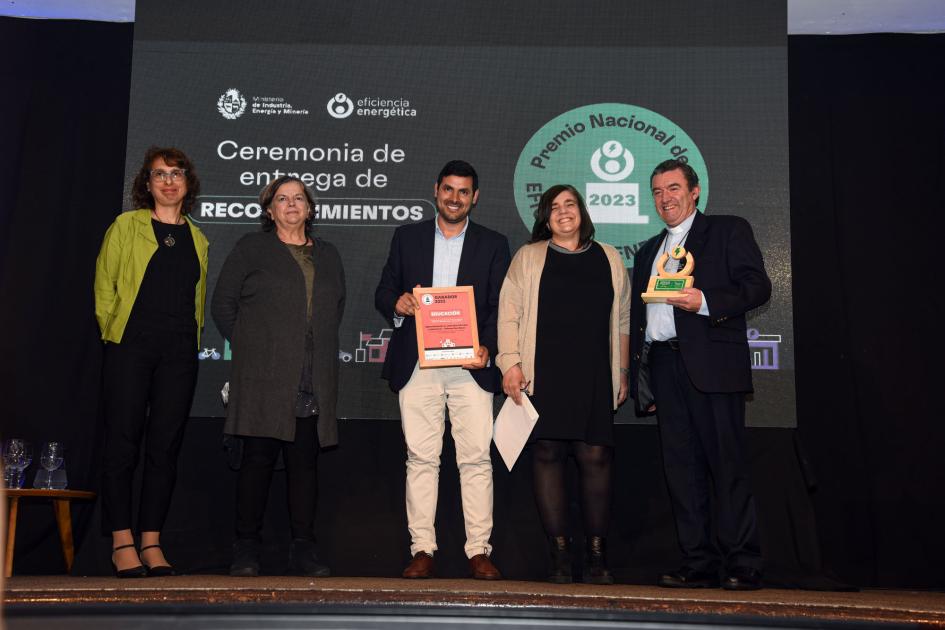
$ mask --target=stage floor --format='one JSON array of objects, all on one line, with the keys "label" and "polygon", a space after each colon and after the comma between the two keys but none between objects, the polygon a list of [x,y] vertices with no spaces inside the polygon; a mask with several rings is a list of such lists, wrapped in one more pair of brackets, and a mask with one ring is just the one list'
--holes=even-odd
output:
[{"label": "stage floor", "polygon": [[102,616],[111,614],[158,615],[274,613],[285,614],[315,614],[357,611],[371,614],[395,611],[471,613],[482,621],[483,616],[505,616],[512,611],[539,619],[573,619],[579,627],[582,619],[704,625],[790,626],[919,624],[928,627],[945,627],[945,592],[874,590],[855,592],[823,592],[771,589],[741,593],[718,590],[676,590],[634,585],[595,586],[579,584],[559,585],[536,582],[506,581],[488,582],[463,579],[410,580],[379,578],[310,578],[270,576],[246,579],[211,574],[129,580],[95,577],[26,576],[7,579],[3,602],[10,629],[32,627],[24,621],[37,616],[47,618],[61,614]]}]

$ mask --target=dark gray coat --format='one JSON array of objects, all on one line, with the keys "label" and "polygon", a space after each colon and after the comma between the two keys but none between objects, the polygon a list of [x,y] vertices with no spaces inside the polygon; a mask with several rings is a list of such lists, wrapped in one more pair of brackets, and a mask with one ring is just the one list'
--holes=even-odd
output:
[{"label": "dark gray coat", "polygon": [[[303,274],[293,256],[273,232],[257,232],[242,237],[227,258],[218,277],[211,304],[211,314],[221,334],[230,341],[233,355],[230,380],[230,395],[224,433],[295,441],[295,404],[303,365],[306,327],[306,294]],[[312,323],[314,336],[313,385],[319,404],[318,435],[321,447],[336,445],[338,441],[336,408],[338,384],[338,332],[345,302],[345,278],[340,256],[333,244],[314,238],[313,257],[315,271],[312,310]]]}]

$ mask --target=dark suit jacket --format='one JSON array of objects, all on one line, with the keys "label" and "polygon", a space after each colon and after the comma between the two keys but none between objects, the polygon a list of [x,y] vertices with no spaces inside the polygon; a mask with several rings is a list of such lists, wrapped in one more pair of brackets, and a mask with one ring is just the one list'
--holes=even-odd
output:
[{"label": "dark suit jacket", "polygon": [[[770,298],[771,284],[765,271],[762,255],[747,221],[736,216],[707,216],[698,211],[684,245],[695,259],[694,286],[702,291],[710,312],[709,317],[675,308],[674,317],[680,349],[689,376],[696,388],[706,393],[743,392],[753,391],[746,331],[746,313],[764,304]],[[648,241],[635,255],[632,278],[630,395],[636,399],[641,355],[645,341],[646,319],[646,306],[641,297],[647,286],[653,262],[666,233],[665,229]]]},{"label": "dark suit jacket", "polygon": [[[507,237],[470,221],[464,239],[457,278],[457,286],[473,286],[480,344],[488,348],[491,362],[489,367],[470,372],[482,389],[495,393],[500,391],[501,375],[494,363],[497,352],[497,325],[499,294],[510,260],[510,252]],[[432,285],[435,229],[434,219],[415,224],[401,226],[394,231],[388,259],[375,294],[375,307],[393,326],[394,307],[399,297],[418,285],[426,287]],[[418,360],[415,319],[408,316],[399,328],[394,328],[382,373],[393,391],[398,391],[409,381]]]}]

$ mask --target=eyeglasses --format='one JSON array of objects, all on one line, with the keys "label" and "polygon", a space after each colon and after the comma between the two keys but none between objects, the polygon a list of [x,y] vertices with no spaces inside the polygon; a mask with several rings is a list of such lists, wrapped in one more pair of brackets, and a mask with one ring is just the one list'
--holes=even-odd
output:
[{"label": "eyeglasses", "polygon": [[279,204],[287,204],[292,201],[299,205],[305,205],[307,202],[307,197],[302,194],[298,194],[292,197],[284,194],[280,194],[274,198],[273,202]]},{"label": "eyeglasses", "polygon": [[150,177],[152,181],[156,181],[161,180],[166,183],[170,181],[175,182],[179,182],[184,179],[186,171],[185,169],[172,169],[170,172],[159,169],[150,170]]}]

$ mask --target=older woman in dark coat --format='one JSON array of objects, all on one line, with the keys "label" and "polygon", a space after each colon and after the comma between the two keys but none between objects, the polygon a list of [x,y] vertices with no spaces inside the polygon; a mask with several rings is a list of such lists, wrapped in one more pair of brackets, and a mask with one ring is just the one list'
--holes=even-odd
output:
[{"label": "older woman in dark coat", "polygon": [[227,258],[220,273],[210,308],[218,329],[231,343],[233,358],[225,433],[243,438],[243,456],[238,480],[236,538],[230,573],[237,576],[258,576],[260,533],[273,469],[280,451],[285,461],[288,503],[293,542],[290,550],[289,573],[326,577],[330,570],[316,559],[314,529],[317,488],[317,455],[320,447],[337,445],[338,332],[345,301],[345,280],[340,256],[332,244],[309,235],[315,196],[297,177],[286,176],[275,179],[261,194],[263,231],[242,237]]}]

